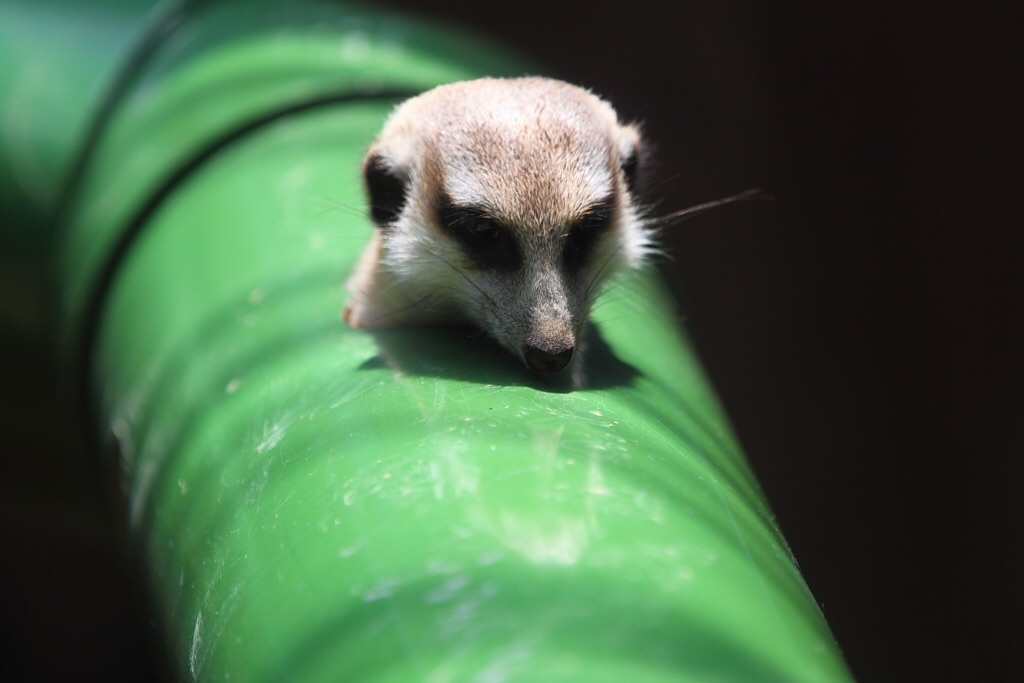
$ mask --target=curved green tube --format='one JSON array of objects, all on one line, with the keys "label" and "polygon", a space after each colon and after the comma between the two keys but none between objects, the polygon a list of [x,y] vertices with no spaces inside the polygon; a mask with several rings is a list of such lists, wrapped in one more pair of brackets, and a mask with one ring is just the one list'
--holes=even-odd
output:
[{"label": "curved green tube", "polygon": [[358,172],[360,157],[395,101],[385,94],[488,73],[515,73],[514,61],[440,30],[361,10],[317,4],[317,22],[265,22],[249,16],[245,30],[228,30],[219,9],[196,18],[190,51],[156,65],[120,107],[86,172],[61,243],[59,292],[67,353],[83,349],[88,395],[111,462],[122,471],[128,514],[181,679],[259,681],[634,681],[849,681],[845,665],[660,287],[652,276],[637,277],[606,293],[595,311],[597,335],[584,390],[555,392],[474,333],[454,330],[402,330],[372,335],[341,324],[345,277],[370,234]]}]

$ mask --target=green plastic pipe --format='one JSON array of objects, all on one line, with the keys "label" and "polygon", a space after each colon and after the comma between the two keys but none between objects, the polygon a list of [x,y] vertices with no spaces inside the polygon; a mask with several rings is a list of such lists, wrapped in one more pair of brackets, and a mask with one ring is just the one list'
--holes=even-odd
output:
[{"label": "green plastic pipe", "polygon": [[554,392],[476,334],[453,330],[399,330],[374,335],[342,325],[343,282],[370,234],[358,172],[361,156],[400,93],[478,75],[522,72],[520,62],[438,27],[342,5],[250,4],[244,18],[232,3],[197,10],[113,113],[72,198],[58,256],[60,316],[65,353],[80,360],[85,392],[108,466],[121,473],[128,524],[142,560],[173,666],[182,680],[441,682],[452,681],[849,681],[850,675],[660,286],[650,275],[622,283],[599,301],[587,386],[574,392]]}]

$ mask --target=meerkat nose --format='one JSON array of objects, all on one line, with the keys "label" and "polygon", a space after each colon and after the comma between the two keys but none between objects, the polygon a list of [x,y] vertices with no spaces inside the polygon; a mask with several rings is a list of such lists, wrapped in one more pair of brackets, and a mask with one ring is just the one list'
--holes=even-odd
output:
[{"label": "meerkat nose", "polygon": [[524,356],[529,367],[538,372],[554,372],[559,371],[566,367],[570,361],[573,353],[573,347],[569,347],[563,350],[555,352],[550,352],[529,344],[524,347]]}]

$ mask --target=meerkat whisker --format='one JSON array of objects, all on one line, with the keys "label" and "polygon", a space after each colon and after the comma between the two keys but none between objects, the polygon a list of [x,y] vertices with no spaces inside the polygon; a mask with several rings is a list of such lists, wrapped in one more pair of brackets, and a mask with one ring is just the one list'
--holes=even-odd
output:
[{"label": "meerkat whisker", "polygon": [[733,195],[699,204],[659,217],[656,222],[660,225],[676,224],[716,208],[732,203],[755,200],[774,201],[774,197],[755,187]]}]

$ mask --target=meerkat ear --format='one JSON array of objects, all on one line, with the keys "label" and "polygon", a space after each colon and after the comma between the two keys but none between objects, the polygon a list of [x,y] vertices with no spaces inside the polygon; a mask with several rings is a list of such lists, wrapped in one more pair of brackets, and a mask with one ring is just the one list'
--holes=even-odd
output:
[{"label": "meerkat ear", "polygon": [[399,217],[407,199],[408,184],[395,167],[377,149],[371,149],[363,162],[363,174],[369,202],[370,217],[377,226],[383,228],[393,224]]},{"label": "meerkat ear", "polygon": [[630,124],[622,127],[619,139],[619,155],[621,168],[629,191],[634,194],[639,193],[646,168],[646,147],[640,132],[639,127],[635,124]]}]

